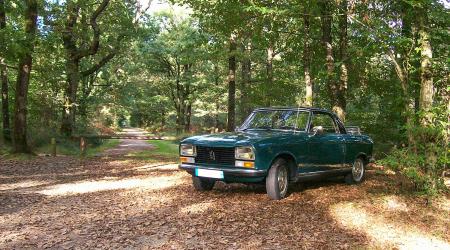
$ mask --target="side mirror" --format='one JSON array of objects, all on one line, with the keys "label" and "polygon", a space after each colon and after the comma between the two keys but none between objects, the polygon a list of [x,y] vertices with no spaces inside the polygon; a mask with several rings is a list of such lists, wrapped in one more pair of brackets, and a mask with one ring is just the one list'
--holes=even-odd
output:
[{"label": "side mirror", "polygon": [[319,135],[324,133],[324,130],[322,126],[314,126],[312,130],[313,134],[314,135],[318,135],[319,133]]}]

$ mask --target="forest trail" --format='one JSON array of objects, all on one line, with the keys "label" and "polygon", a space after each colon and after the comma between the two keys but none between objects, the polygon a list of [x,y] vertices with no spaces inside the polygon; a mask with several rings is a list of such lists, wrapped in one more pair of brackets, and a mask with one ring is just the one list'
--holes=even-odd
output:
[{"label": "forest trail", "polygon": [[[114,156],[126,155],[130,153],[139,151],[150,150],[154,149],[154,146],[150,144],[145,140],[129,139],[120,139],[120,144],[116,147],[107,150],[100,154],[100,156],[109,156],[116,155]],[[117,134],[131,136],[147,136],[148,134],[146,131],[140,128],[126,128],[121,132]]]}]

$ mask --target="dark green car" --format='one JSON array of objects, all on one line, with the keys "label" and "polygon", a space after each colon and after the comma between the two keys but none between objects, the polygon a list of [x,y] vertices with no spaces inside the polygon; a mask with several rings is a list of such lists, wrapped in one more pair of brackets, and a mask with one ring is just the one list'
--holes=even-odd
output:
[{"label": "dark green car", "polygon": [[373,142],[370,137],[360,134],[358,129],[345,127],[335,114],[326,110],[317,108],[261,108],[253,111],[240,128],[236,132],[195,136],[184,139],[180,144],[180,168],[192,174],[194,188],[201,191],[211,190],[218,179],[227,183],[256,183],[265,182],[267,193],[270,198],[278,200],[287,196],[289,183],[304,180],[343,175],[348,183],[360,183],[364,178],[365,168],[372,156]]}]

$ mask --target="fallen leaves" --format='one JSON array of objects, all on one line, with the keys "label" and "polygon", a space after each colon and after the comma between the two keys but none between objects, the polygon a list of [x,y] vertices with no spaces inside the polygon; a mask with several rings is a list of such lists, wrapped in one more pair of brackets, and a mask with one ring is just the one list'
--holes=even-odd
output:
[{"label": "fallen leaves", "polygon": [[[156,165],[137,159],[114,157],[99,157],[82,161],[70,157],[40,158],[24,161],[1,161],[0,170],[0,223],[0,248],[59,248],[66,249],[99,248],[195,249],[202,248],[236,249],[313,248],[336,248],[341,249],[378,246],[364,230],[357,230],[350,224],[342,223],[341,218],[334,216],[332,207],[349,203],[363,206],[369,217],[378,212],[377,218],[394,219],[401,224],[416,223],[424,218],[429,227],[438,226],[434,233],[441,233],[440,240],[448,240],[448,225],[438,221],[432,209],[412,207],[413,200],[404,201],[396,196],[388,196],[388,200],[380,198],[387,192],[395,193],[395,185],[390,185],[386,178],[395,178],[391,176],[373,175],[361,186],[347,186],[340,179],[292,186],[290,196],[281,201],[272,201],[268,199],[263,186],[249,186],[241,184],[226,185],[219,182],[213,191],[204,193],[193,191],[189,174],[177,170],[176,165],[160,163]],[[419,229],[427,230],[425,222],[421,222]],[[418,211],[426,211],[433,214],[427,217]],[[401,214],[406,208],[411,217]],[[393,213],[399,212],[397,217],[388,217]],[[439,213],[449,210],[438,209]]]}]

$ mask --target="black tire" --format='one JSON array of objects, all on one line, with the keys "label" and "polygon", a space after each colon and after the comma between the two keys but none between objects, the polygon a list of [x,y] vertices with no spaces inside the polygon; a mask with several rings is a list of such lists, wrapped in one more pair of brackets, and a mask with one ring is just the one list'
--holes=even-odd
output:
[{"label": "black tire", "polygon": [[196,191],[208,191],[212,190],[214,186],[216,181],[214,179],[202,178],[196,176],[192,176],[193,185]]},{"label": "black tire", "polygon": [[286,160],[280,158],[275,161],[272,165],[269,171],[268,175],[266,179],[266,188],[267,194],[271,200],[278,200],[282,199],[286,197],[288,192],[289,178],[289,172]]},{"label": "black tire", "polygon": [[345,182],[348,184],[358,184],[364,181],[366,165],[364,160],[361,158],[357,158],[354,162],[352,166],[352,171],[345,176]]}]

